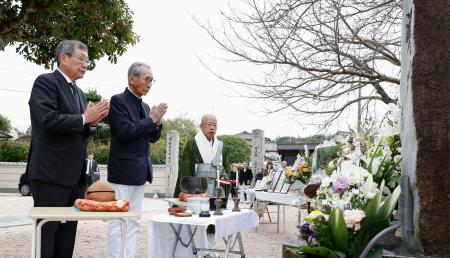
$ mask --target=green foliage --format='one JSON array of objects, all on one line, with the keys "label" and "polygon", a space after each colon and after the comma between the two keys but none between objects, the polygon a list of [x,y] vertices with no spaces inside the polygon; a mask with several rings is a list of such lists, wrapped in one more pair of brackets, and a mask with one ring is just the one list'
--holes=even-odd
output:
[{"label": "green foliage", "polygon": [[99,94],[98,93],[96,89],[88,89],[88,90],[85,95],[86,95],[86,99],[88,102],[91,101],[95,103],[100,102],[102,100],[102,96]]},{"label": "green foliage", "polygon": [[[373,152],[368,155],[370,155],[370,159],[368,163],[361,158],[359,166],[366,169],[370,173],[373,175],[374,182],[379,184],[383,181],[388,182],[388,187],[392,190],[394,189],[400,179],[400,171],[397,170],[401,161],[402,160],[395,160],[394,157],[400,154],[398,151],[398,147],[400,147],[400,135],[393,136],[389,136],[386,138],[391,154],[384,154],[382,147],[382,141],[380,141]],[[373,165],[375,159],[381,159],[380,165],[374,170]]]},{"label": "green foliage", "polygon": [[[382,202],[382,190],[385,186],[382,180],[378,193],[369,202],[364,211],[365,216],[361,223],[361,228],[357,230],[347,228],[342,211],[337,208],[332,211],[327,222],[322,215],[313,219],[313,228],[315,241],[308,242],[309,247],[300,246],[297,250],[305,254],[312,255],[315,257],[330,257],[335,255],[341,257],[359,257],[367,245],[379,232],[388,227],[394,209],[396,205],[401,192],[400,186],[397,186],[393,192]],[[370,251],[370,257],[381,257],[376,255],[380,252],[375,248]]]},{"label": "green foliage", "polygon": [[154,144],[152,144],[152,164],[165,164],[166,158],[166,153],[167,135],[169,131],[173,130],[179,132],[180,138],[179,151],[179,155],[181,159],[182,152],[188,140],[194,137],[197,132],[195,124],[193,120],[187,118],[181,117],[171,119],[163,120],[163,128],[160,139]]},{"label": "green foliage", "polygon": [[0,141],[0,161],[9,162],[27,162],[28,153],[29,149],[29,143],[12,141]]},{"label": "green foliage", "polygon": [[9,133],[12,129],[11,123],[10,121],[7,117],[0,114],[0,131],[5,133]]},{"label": "green foliage", "polygon": [[283,136],[279,136],[275,138],[275,142],[279,144],[286,144],[295,143],[299,144],[310,143],[314,143],[318,144],[324,142],[322,141],[328,140],[332,138],[332,136],[327,136],[320,134],[319,135],[315,135],[307,137],[303,137]]},{"label": "green foliage", "polygon": [[107,164],[108,159],[109,155],[109,149],[110,151],[109,145],[97,145],[94,152],[94,157],[96,161],[100,164]]},{"label": "green foliage", "polygon": [[316,162],[315,166],[323,168],[324,170],[328,170],[324,167],[326,167],[330,161],[338,157],[338,153],[341,152],[341,146],[337,145],[331,145],[333,146],[329,146],[318,148],[317,147],[315,151],[316,153]]},{"label": "green foliage", "polygon": [[276,137],[274,141],[278,144],[284,144],[297,143],[298,139],[297,137],[289,136],[279,136],[277,137]]},{"label": "green foliage", "polygon": [[97,135],[94,136],[94,140],[96,145],[101,145],[110,144],[111,140],[111,134],[109,125],[105,124],[99,125]]},{"label": "green foliage", "polygon": [[337,254],[339,253],[326,247],[315,247],[307,246],[303,246],[298,249],[299,253],[300,252],[307,255],[308,258],[309,256],[316,257],[332,258],[336,258],[343,257]]},{"label": "green foliage", "polygon": [[[389,226],[390,218],[394,209],[396,205],[401,192],[400,187],[401,186],[397,186],[390,196],[386,199],[381,206],[381,202],[382,190],[380,190],[377,194],[369,203],[365,211],[366,216],[362,222],[361,229],[357,235],[352,243],[351,248],[352,252],[355,257],[359,257],[365,247],[374,236]],[[380,189],[384,188],[384,181],[381,182]]]},{"label": "green foliage", "polygon": [[[133,31],[132,12],[124,0],[92,1],[31,0],[27,1],[6,0],[0,2],[0,51],[12,44],[19,43],[16,51],[27,60],[39,65],[43,65],[48,69],[52,67],[55,62],[55,50],[58,43],[64,39],[78,39],[87,45],[89,49],[89,56],[91,60],[97,60],[106,55],[111,63],[116,63],[118,57],[124,54],[128,45],[135,45],[139,38]],[[91,67],[96,66],[92,63]]]},{"label": "green foliage", "polygon": [[218,136],[219,140],[223,141],[224,145],[223,149],[227,154],[229,164],[237,163],[241,163],[245,161],[249,162],[250,158],[251,151],[250,147],[246,141],[236,136],[227,135]]},{"label": "green foliage", "polygon": [[329,223],[331,239],[333,243],[335,250],[343,252],[347,252],[348,248],[348,240],[349,238],[346,223],[345,223],[342,211],[340,209],[336,208],[331,213],[329,219]]}]

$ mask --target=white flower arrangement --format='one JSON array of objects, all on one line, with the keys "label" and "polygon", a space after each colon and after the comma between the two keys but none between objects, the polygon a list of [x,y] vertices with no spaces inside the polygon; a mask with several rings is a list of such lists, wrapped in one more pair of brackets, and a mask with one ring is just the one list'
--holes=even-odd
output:
[{"label": "white flower arrangement", "polygon": [[351,209],[360,209],[364,208],[368,201],[374,197],[378,191],[377,184],[373,182],[372,175],[366,170],[353,164],[349,161],[344,161],[338,169],[334,171],[331,176],[323,178],[315,199],[315,204],[325,210],[331,210],[335,208],[338,208],[342,210]]}]

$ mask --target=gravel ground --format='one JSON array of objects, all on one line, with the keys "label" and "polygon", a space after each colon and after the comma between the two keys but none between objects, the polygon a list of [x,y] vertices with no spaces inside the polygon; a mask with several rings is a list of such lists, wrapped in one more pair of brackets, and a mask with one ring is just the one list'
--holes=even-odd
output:
[{"label": "gravel ground", "polygon": [[[284,233],[282,219],[280,225],[280,233],[276,233],[276,225],[258,225],[258,233],[254,230],[248,230],[243,232],[243,237],[246,256],[250,258],[269,257],[281,257],[281,249],[284,241],[296,238],[297,209],[293,207],[286,207],[286,228]],[[78,230],[74,253],[73,257],[106,257],[107,253],[107,222],[97,221],[82,221],[78,223]],[[0,228],[0,258],[21,257],[30,257],[32,229],[30,224],[21,226],[5,227]],[[154,215],[167,212],[168,205],[165,201],[158,199],[146,198],[144,201],[144,210],[141,222],[141,229],[137,245],[137,257],[142,258],[147,257],[147,227],[149,219]],[[0,194],[0,220],[2,215],[15,214],[26,214],[32,206],[33,202],[31,197],[18,196],[17,194]],[[269,205],[270,211],[276,212],[276,205]],[[223,247],[223,242],[217,242],[217,247]],[[270,215],[275,222],[276,213]],[[248,204],[242,204],[241,207],[248,207]],[[266,214],[263,221],[268,222]],[[232,255],[229,257],[239,257],[239,255]]]}]

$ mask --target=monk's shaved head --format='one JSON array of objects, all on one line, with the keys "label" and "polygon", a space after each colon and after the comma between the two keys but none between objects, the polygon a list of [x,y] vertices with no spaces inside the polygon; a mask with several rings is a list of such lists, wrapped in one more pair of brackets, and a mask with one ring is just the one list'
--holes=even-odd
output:
[{"label": "monk's shaved head", "polygon": [[207,122],[209,120],[215,120],[217,123],[217,119],[215,115],[211,114],[206,114],[202,116],[201,120],[201,124],[203,124]]},{"label": "monk's shaved head", "polygon": [[217,119],[215,115],[209,114],[204,114],[201,119],[200,128],[207,139],[210,141],[214,138],[217,130]]}]

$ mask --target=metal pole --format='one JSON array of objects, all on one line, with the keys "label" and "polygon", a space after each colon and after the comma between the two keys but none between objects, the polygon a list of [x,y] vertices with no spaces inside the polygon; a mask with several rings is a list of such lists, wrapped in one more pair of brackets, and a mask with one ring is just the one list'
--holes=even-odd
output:
[{"label": "metal pole", "polygon": [[359,127],[361,127],[360,123],[361,119],[361,99],[360,101],[361,95],[361,88],[362,87],[358,88],[358,100],[359,98],[357,106],[358,107],[357,120],[357,132],[360,133],[361,128]]}]

